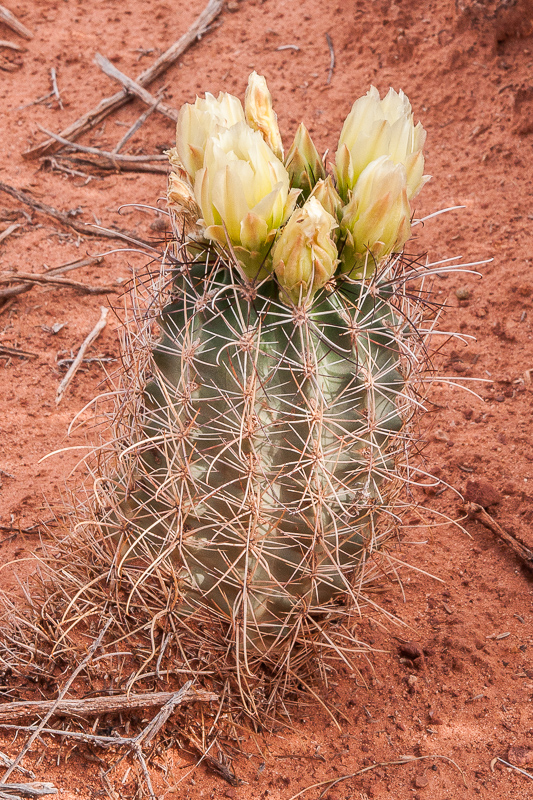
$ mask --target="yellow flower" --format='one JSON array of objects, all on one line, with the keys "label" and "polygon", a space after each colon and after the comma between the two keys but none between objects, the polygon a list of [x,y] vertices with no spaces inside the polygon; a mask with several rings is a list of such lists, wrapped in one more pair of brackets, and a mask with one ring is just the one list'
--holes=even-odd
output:
[{"label": "yellow flower", "polygon": [[203,168],[197,170],[194,187],[195,197],[201,211],[205,237],[218,242],[223,247],[230,246],[249,279],[262,279],[270,273],[269,257],[270,249],[278,228],[283,225],[294,207],[298,191],[290,191],[288,172],[263,139],[259,131],[253,131],[242,121],[230,128],[222,131],[207,141]]},{"label": "yellow flower", "polygon": [[248,125],[254,130],[259,131],[270,148],[279,159],[283,161],[283,147],[276,114],[273,109],[271,95],[264,77],[259,75],[254,71],[250,74],[245,95],[245,115]]},{"label": "yellow flower", "polygon": [[335,219],[323,208],[317,199],[312,197],[301,208],[294,211],[276,242],[272,254],[273,266],[281,288],[280,297],[284,302],[290,301],[297,305],[310,305],[315,293],[333,277],[338,262],[337,249],[331,237],[333,229],[338,226]]},{"label": "yellow flower", "polygon": [[186,171],[193,183],[197,171],[203,167],[204,155],[207,141],[218,133],[231,127],[238,122],[245,121],[244,112],[240,100],[230,94],[220,92],[217,98],[207,92],[204,99],[197,97],[194,104],[185,104],[179,111],[176,129],[176,150],[179,161]]},{"label": "yellow flower", "polygon": [[307,129],[302,122],[298,128],[294,141],[290,149],[285,163],[291,179],[291,186],[302,190],[303,197],[307,199],[316,183],[326,177],[325,168]]},{"label": "yellow flower", "polygon": [[343,125],[336,154],[336,175],[340,194],[347,201],[349,197],[349,191],[354,188],[361,173],[374,160],[385,155],[390,156],[395,164],[403,164],[406,171],[408,199],[413,199],[430,177],[423,175],[424,161],[422,150],[427,133],[419,122],[415,127],[410,102],[402,90],[398,93],[391,88],[386,96],[381,100],[377,89],[372,86],[367,94],[356,101]]},{"label": "yellow flower", "polygon": [[341,219],[343,205],[342,200],[335,187],[331,176],[328,175],[325,179],[317,181],[310,196],[316,198],[327,212],[333,216],[337,220]]},{"label": "yellow flower", "polygon": [[389,156],[382,156],[367,166],[360,175],[350,201],[344,210],[341,222],[341,237],[345,239],[341,252],[341,271],[353,278],[367,278],[371,276],[378,264],[393,253],[401,251],[410,234],[410,208],[407,196],[407,183],[405,167],[401,164],[395,164]]}]

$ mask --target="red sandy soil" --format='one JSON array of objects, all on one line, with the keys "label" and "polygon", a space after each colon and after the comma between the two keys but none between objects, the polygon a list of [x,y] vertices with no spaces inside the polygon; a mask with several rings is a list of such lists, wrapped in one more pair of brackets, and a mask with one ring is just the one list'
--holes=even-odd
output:
[{"label": "red sandy soil", "polygon": [[[201,766],[189,775],[190,759],[172,748],[159,754],[152,775],[158,797],[288,799],[314,783],[351,774],[377,763],[384,765],[338,783],[326,795],[332,799],[380,800],[532,797],[533,780],[493,759],[499,757],[533,771],[533,618],[531,578],[512,552],[476,521],[464,521],[465,530],[444,521],[461,517],[459,495],[471,480],[471,499],[483,501],[500,525],[533,547],[532,348],[532,227],[533,65],[532,8],[529,0],[503,4],[453,0],[344,0],[230,0],[211,30],[149,89],[165,88],[165,101],[176,108],[205,91],[226,90],[242,96],[250,70],[266,74],[287,144],[303,119],[321,151],[335,148],[340,127],[354,100],[374,84],[383,93],[391,86],[404,89],[428,132],[427,171],[434,176],[417,200],[417,217],[450,206],[465,207],[428,222],[408,247],[435,260],[459,256],[466,262],[494,259],[478,268],[482,274],[440,274],[435,283],[436,299],[449,304],[441,329],[463,333],[467,343],[443,339],[442,380],[433,395],[421,468],[441,478],[442,486],[420,490],[416,498],[442,515],[439,527],[417,527],[417,514],[408,515],[406,540],[397,556],[420,569],[403,572],[403,592],[392,583],[382,603],[407,625],[386,633],[374,622],[362,622],[360,637],[378,650],[371,662],[360,661],[366,685],[356,675],[339,675],[327,698],[339,711],[340,731],[320,709],[304,709],[292,727],[244,744],[250,755],[233,763],[242,784],[232,788]],[[21,153],[44,138],[38,126],[58,131],[117,89],[92,61],[96,51],[108,56],[123,72],[135,77],[186,31],[203,6],[202,0],[185,3],[97,0],[13,0],[8,7],[35,35],[27,42],[0,23],[0,37],[20,44],[22,52],[0,47],[0,130],[4,156],[3,181],[58,209],[77,212],[77,221],[119,225],[144,238],[160,236],[161,217],[145,209],[116,210],[125,202],[155,206],[165,193],[165,175],[107,172],[90,179],[57,171],[52,162],[23,160]],[[116,303],[118,295],[87,296],[71,288],[37,287],[0,308],[0,347],[20,348],[35,355],[25,358],[0,354],[0,499],[2,588],[10,592],[32,567],[32,554],[39,551],[38,527],[27,533],[12,533],[50,518],[70,474],[87,442],[85,433],[66,434],[71,419],[105,387],[105,368],[93,361],[80,371],[59,406],[54,401],[62,373],[57,360],[74,354],[99,317],[101,304]],[[120,242],[80,236],[0,192],[0,233],[14,222],[21,225],[0,244],[0,272],[34,272],[120,247]],[[95,765],[83,750],[64,751],[58,768],[54,749],[36,769],[39,779],[55,781],[64,798],[107,796]],[[127,252],[106,254],[103,263],[67,275],[94,285],[126,281],[147,257]],[[131,154],[160,152],[173,144],[173,123],[155,112],[124,149]],[[109,151],[144,109],[135,99],[80,141]],[[117,321],[111,320],[87,355],[118,358]],[[54,98],[28,105],[51,90],[50,68],[55,68],[63,107]],[[108,796],[132,796],[132,774]],[[331,37],[336,59],[331,81],[326,83],[331,60],[325,33]],[[419,650],[400,649],[399,638],[416,642]],[[403,756],[424,757],[410,764],[391,764]],[[14,755],[20,746],[8,740],[1,749]],[[302,796],[316,800],[322,790],[314,788]],[[44,455],[68,448],[42,463]],[[40,746],[24,762],[35,762]],[[117,361],[103,365],[113,373]]]}]

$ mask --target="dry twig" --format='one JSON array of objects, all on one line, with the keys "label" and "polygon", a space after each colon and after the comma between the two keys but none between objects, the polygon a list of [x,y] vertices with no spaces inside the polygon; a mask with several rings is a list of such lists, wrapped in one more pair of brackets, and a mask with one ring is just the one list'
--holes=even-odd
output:
[{"label": "dry twig", "polygon": [[[166,693],[168,698],[163,707],[136,737],[103,736],[76,731],[67,731],[45,728],[43,722],[38,726],[23,727],[0,722],[0,727],[5,729],[32,732],[32,740],[39,734],[48,734],[96,745],[105,749],[121,747],[127,747],[139,763],[145,779],[151,800],[156,800],[142,748],[152,741],[178,706],[186,702],[218,700],[218,696],[208,692],[196,692],[191,689],[193,681],[188,681],[178,692]],[[55,707],[48,712],[45,721],[49,719],[52,714],[56,713],[60,703],[59,698],[55,703]],[[96,648],[96,642],[91,649],[92,654]],[[74,673],[79,674],[82,665]],[[102,639],[102,633],[98,641]]]},{"label": "dry twig", "polygon": [[7,238],[17,229],[21,227],[21,223],[14,223],[10,225],[5,229],[5,230],[0,233],[0,242],[4,241]]},{"label": "dry twig", "polygon": [[64,394],[82,363],[86,350],[99,335],[106,325],[109,308],[102,306],[100,319],[86,338],[82,344],[72,364],[59,385],[56,396],[56,404],[59,404]]},{"label": "dry twig", "polygon": [[[133,695],[104,696],[81,699],[67,699],[60,702],[54,701],[24,701],[0,704],[0,722],[14,721],[30,716],[40,715],[53,709],[54,715],[67,716],[93,716],[156,706],[163,706],[175,697],[176,692],[158,692]],[[207,691],[188,688],[180,696],[180,703],[218,701],[218,695]]]},{"label": "dry twig", "polygon": [[7,25],[12,30],[21,36],[27,39],[33,39],[33,33],[17,19],[13,13],[0,4],[0,21]]},{"label": "dry twig", "polygon": [[106,151],[93,147],[80,145],[74,142],[68,140],[59,135],[49,131],[41,126],[38,126],[42,132],[50,136],[63,146],[72,148],[73,150],[106,158],[118,164],[123,163],[141,163],[155,161],[168,161],[167,156],[160,154],[131,156],[118,154],[111,151]]},{"label": "dry twig", "polygon": [[[116,239],[121,239],[142,245],[153,250],[152,244],[136,237],[133,233],[119,229],[106,229],[90,224],[79,223],[75,220],[67,213],[58,210],[41,202],[36,200],[26,193],[8,185],[0,181],[0,190],[6,193],[37,211],[52,217],[81,234]],[[92,226],[95,230],[90,230]]]},{"label": "dry twig", "polygon": [[507,531],[480,505],[470,502],[465,504],[464,509],[470,519],[474,519],[496,534],[497,537],[513,550],[515,554],[529,571],[533,572],[533,551],[529,548],[512,534]]},{"label": "dry twig", "polygon": [[157,106],[158,111],[172,120],[176,123],[178,116],[178,112],[174,109],[159,101],[149,92],[145,89],[137,82],[130,78],[119,70],[105,57],[98,53],[95,55],[95,62],[106,75],[116,80],[123,85],[126,90],[137,97],[148,106]]},{"label": "dry twig", "polygon": [[0,48],[5,48],[12,49],[18,51],[22,51],[25,49],[24,48],[17,44],[9,41],[7,40],[0,40]]},{"label": "dry twig", "polygon": [[[209,0],[207,6],[187,32],[155,61],[151,67],[139,75],[136,82],[143,87],[147,86],[163,73],[200,37],[205,33],[210,25],[222,10],[223,0]],[[61,132],[61,136],[68,139],[74,139],[102,122],[108,115],[121,107],[132,99],[132,94],[123,89],[111,97],[103,99],[96,107],[85,114]],[[52,137],[22,154],[25,159],[37,158],[49,152],[57,150],[57,143]]]},{"label": "dry twig", "polygon": [[[20,282],[29,283],[30,287],[36,284],[51,284],[75,288],[89,294],[103,294],[114,293],[118,291],[117,286],[94,286],[66,278],[57,277],[53,275],[40,274],[36,273],[0,273],[0,284],[7,284],[15,282]],[[0,290],[0,299],[21,293],[18,286],[13,287],[16,291],[10,293],[10,290]]]},{"label": "dry twig", "polygon": [[17,800],[17,794],[32,798],[38,798],[46,795],[57,794],[57,789],[53,784],[48,782],[34,782],[27,784],[14,784],[0,783],[0,798],[4,798],[7,800]]},{"label": "dry twig", "polygon": [[18,766],[21,761],[41,732],[44,728],[49,719],[53,716],[55,709],[55,705],[61,702],[78,675],[88,664],[92,659],[96,650],[100,646],[107,631],[112,621],[111,617],[102,629],[99,635],[89,649],[87,655],[74,671],[60,692],[52,707],[37,726],[32,729],[32,734],[28,739],[20,752],[4,774],[2,780],[4,783]]}]

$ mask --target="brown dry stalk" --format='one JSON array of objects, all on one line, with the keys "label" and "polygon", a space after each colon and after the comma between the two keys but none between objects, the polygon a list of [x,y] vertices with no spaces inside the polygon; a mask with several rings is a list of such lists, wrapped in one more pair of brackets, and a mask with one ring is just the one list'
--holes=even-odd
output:
[{"label": "brown dry stalk", "polygon": [[137,97],[144,103],[149,106],[155,106],[155,109],[175,122],[177,122],[178,114],[177,110],[172,108],[161,102],[139,84],[116,68],[107,58],[98,53],[95,55],[95,62],[106,75],[116,80],[123,85],[126,90]]},{"label": "brown dry stalk", "polygon": [[[208,4],[186,33],[166,51],[146,70],[137,77],[136,82],[142,87],[148,86],[163,73],[200,37],[206,32],[209,26],[222,10],[223,0],[209,0]],[[99,124],[109,115],[130,101],[134,95],[124,89],[110,97],[105,98],[95,107],[66,128],[61,131],[61,136],[68,139],[75,139],[85,132]],[[49,152],[55,152],[58,148],[58,144],[52,137],[22,153],[25,159],[38,158]]]},{"label": "brown dry stalk", "polygon": [[[83,699],[70,699],[59,701],[25,701],[0,704],[0,722],[9,722],[46,713],[52,709],[54,715],[67,716],[94,716],[122,711],[130,711],[134,709],[165,705],[175,696],[176,692],[157,692],[132,695],[103,696]],[[218,701],[218,695],[206,691],[189,688],[181,696],[181,703]]]},{"label": "brown dry stalk", "polygon": [[0,21],[7,25],[12,30],[21,36],[27,39],[33,39],[33,34],[26,26],[22,24],[14,14],[2,5],[0,5]]},{"label": "brown dry stalk", "polygon": [[120,229],[106,229],[89,224],[80,223],[73,219],[68,213],[60,211],[52,207],[33,198],[26,193],[0,181],[0,190],[8,194],[17,200],[39,212],[55,218],[63,224],[84,235],[98,236],[100,237],[126,240],[135,243],[140,244],[153,250],[152,244],[137,237],[131,232]]},{"label": "brown dry stalk", "polygon": [[70,384],[82,363],[86,350],[99,335],[106,325],[109,308],[101,306],[101,315],[98,321],[92,330],[82,344],[74,360],[58,387],[56,398],[56,404],[59,404],[66,390]]},{"label": "brown dry stalk", "polygon": [[533,551],[529,548],[512,534],[507,531],[480,505],[470,502],[465,504],[464,508],[469,518],[474,519],[479,522],[494,533],[502,542],[512,549],[515,554],[529,571],[533,572]]},{"label": "brown dry stalk", "polygon": [[[71,279],[36,273],[0,273],[0,284],[7,284],[20,281],[32,283],[51,284],[76,288],[90,294],[114,293],[118,291],[117,286],[94,286],[85,284]],[[0,298],[6,296],[0,290]]]}]

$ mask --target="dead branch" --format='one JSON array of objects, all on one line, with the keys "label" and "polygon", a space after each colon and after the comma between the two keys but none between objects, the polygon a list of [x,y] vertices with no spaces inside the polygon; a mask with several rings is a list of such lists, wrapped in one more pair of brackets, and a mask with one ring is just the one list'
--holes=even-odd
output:
[{"label": "dead branch", "polygon": [[161,93],[158,93],[158,97],[156,97],[154,103],[147,108],[127,131],[114,148],[112,152],[115,154],[119,153],[132,136],[137,132],[157,108],[160,102],[160,97]]},{"label": "dead branch", "polygon": [[74,142],[68,140],[59,135],[49,131],[39,125],[37,126],[42,132],[51,137],[63,146],[72,148],[73,150],[106,158],[113,162],[122,163],[131,163],[135,164],[156,161],[168,161],[167,156],[160,154],[131,156],[118,154],[110,151],[106,151],[93,147],[80,145]]},{"label": "dead branch", "polygon": [[21,223],[14,223],[10,225],[5,229],[5,230],[0,233],[0,242],[4,241],[7,238],[17,229],[21,227]]},{"label": "dead branch", "polygon": [[26,49],[17,44],[13,42],[7,41],[9,40],[0,40],[0,48],[7,48],[22,52]]},{"label": "dead branch", "polygon": [[112,78],[121,83],[128,92],[134,95],[147,105],[152,106],[156,105],[158,111],[175,122],[177,121],[178,113],[176,110],[157,100],[152,94],[145,89],[137,82],[130,78],[119,70],[105,57],[97,53],[94,60],[99,67],[107,76]]},{"label": "dead branch", "polygon": [[7,25],[10,29],[27,39],[32,39],[33,35],[31,31],[23,25],[13,13],[0,4],[0,21]]},{"label": "dead branch", "polygon": [[14,784],[0,783],[0,797],[7,798],[10,800],[16,800],[16,793],[32,798],[36,798],[57,793],[57,789],[52,783],[46,782],[36,782],[27,784]]},{"label": "dead branch", "polygon": [[474,519],[479,522],[494,533],[499,539],[512,549],[515,554],[529,571],[533,572],[533,551],[529,548],[512,534],[507,531],[481,506],[471,502],[464,504],[464,509],[470,519]]},{"label": "dead branch", "polygon": [[64,153],[57,153],[53,158],[50,156],[45,156],[42,162],[51,161],[66,161],[71,164],[86,167],[88,166],[100,170],[114,170],[117,172],[144,172],[164,174],[168,174],[168,168],[167,164],[155,163],[133,163],[126,161],[118,162],[96,156],[83,158]]},{"label": "dead branch", "polygon": [[[187,701],[192,702],[200,700],[209,701],[213,699],[218,700],[217,696],[208,692],[202,693],[191,690],[192,681],[188,681],[178,692],[168,693],[168,698],[163,707],[136,737],[103,736],[76,731],[67,731],[45,728],[43,722],[38,726],[32,726],[24,727],[0,722],[0,728],[28,732],[32,732],[32,739],[41,734],[48,734],[71,739],[99,746],[106,749],[110,748],[125,747],[129,749],[138,762],[143,773],[151,800],[156,800],[142,748],[153,740],[177,707]],[[45,721],[55,712],[61,701],[57,699],[55,707],[48,712]],[[90,650],[94,652],[94,647]]]},{"label": "dead branch", "polygon": [[87,655],[74,671],[60,692],[52,707],[36,727],[15,759],[5,772],[2,779],[3,782],[7,781],[12,772],[16,769],[48,721],[53,715],[55,708],[55,704],[59,704],[64,698],[72,684],[78,675],[87,665],[92,659],[96,650],[101,644],[108,629],[112,621],[110,617],[89,649]]},{"label": "dead branch", "polygon": [[[18,282],[22,281],[31,285],[40,284],[51,284],[75,288],[88,294],[101,294],[116,293],[119,289],[115,286],[94,286],[66,278],[58,277],[51,275],[28,273],[0,273],[0,284]],[[11,296],[9,288],[8,290],[0,290],[0,299]],[[16,294],[22,293],[17,290]],[[18,286],[13,287],[18,290]]]},{"label": "dead branch", "polygon": [[[100,264],[103,260],[103,256],[97,256],[71,262],[55,268],[49,268],[44,271],[44,275],[57,275],[86,266],[96,264]],[[24,282],[0,291],[0,299],[6,300],[27,292],[34,288],[35,283]],[[19,273],[12,276],[13,280],[18,280],[20,277]],[[98,290],[106,287],[90,287]],[[93,293],[100,293],[98,291]]]},{"label": "dead branch", "polygon": [[59,404],[64,394],[82,363],[86,350],[99,335],[106,325],[109,308],[101,306],[101,317],[82,344],[73,362],[59,385],[56,396],[56,405]]},{"label": "dead branch", "polygon": [[4,345],[0,345],[0,356],[16,356],[22,358],[34,357],[38,358],[38,354],[20,349]]},{"label": "dead branch", "polygon": [[[206,32],[209,26],[222,10],[223,0],[209,0],[207,6],[187,32],[155,61],[153,65],[138,76],[136,82],[143,87],[150,85],[154,80],[162,74],[200,37]],[[103,99],[96,107],[85,114],[61,132],[61,136],[72,140],[101,123],[108,115],[121,107],[132,99],[132,94],[123,89],[111,97]],[[25,159],[37,158],[49,152],[57,150],[57,143],[52,137],[22,154]]]},{"label": "dead branch", "polygon": [[[80,716],[85,717],[151,707],[164,705],[177,696],[175,692],[157,692],[132,695],[104,696],[82,699],[67,699],[60,702],[52,701],[24,701],[0,704],[0,722],[17,720],[46,713],[53,708],[54,716]],[[195,690],[189,687],[180,697],[180,703],[203,702],[218,701],[218,695],[202,690]]]},{"label": "dead branch", "polygon": [[[88,223],[88,224],[79,223],[75,220],[67,213],[59,211],[54,208],[34,199],[24,192],[8,185],[0,181],[0,190],[8,194],[28,206],[39,212],[52,217],[56,219],[66,226],[71,228],[84,235],[96,236],[115,239],[121,239],[154,249],[151,244],[135,236],[131,232],[116,228],[110,229],[104,229]],[[91,227],[96,229],[91,231]]]}]

